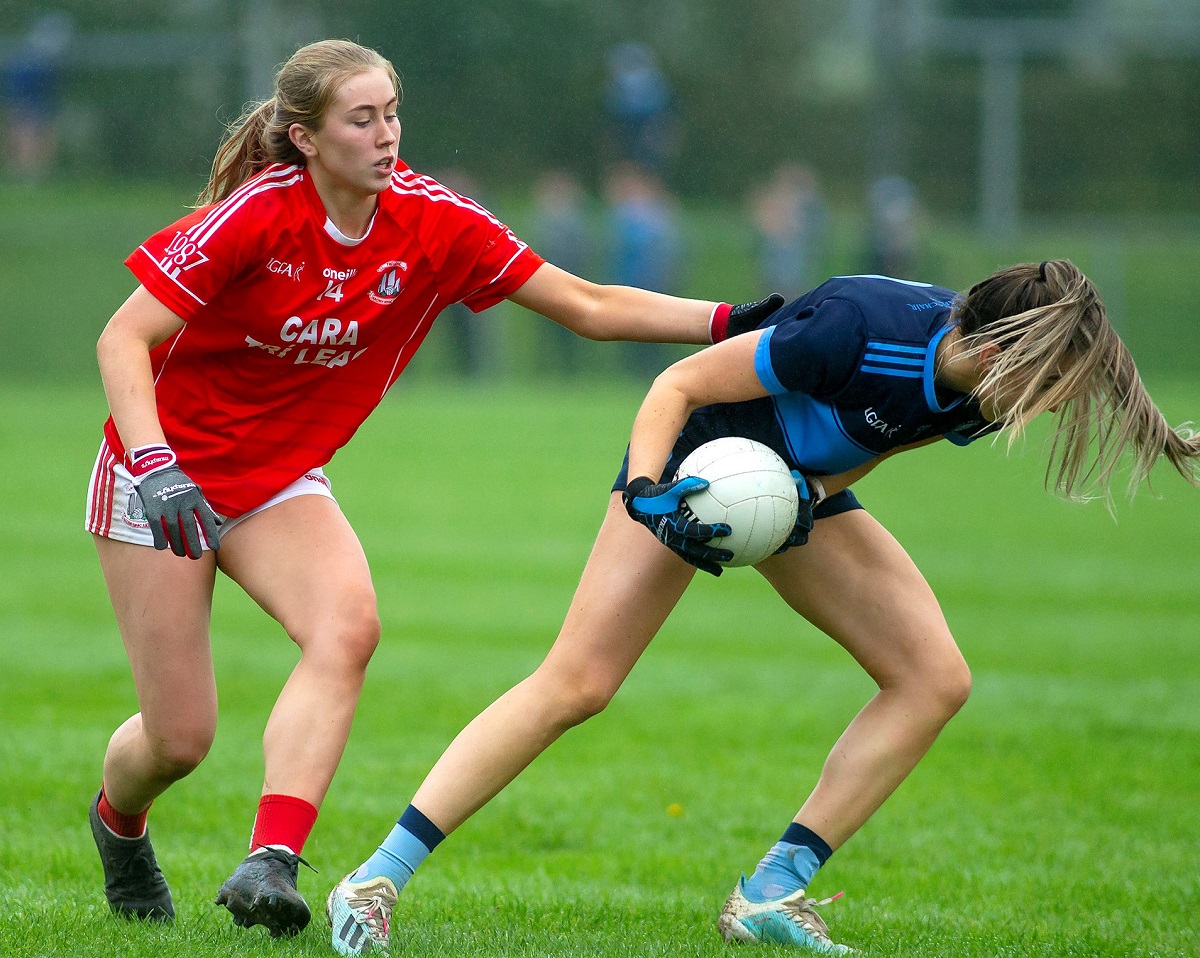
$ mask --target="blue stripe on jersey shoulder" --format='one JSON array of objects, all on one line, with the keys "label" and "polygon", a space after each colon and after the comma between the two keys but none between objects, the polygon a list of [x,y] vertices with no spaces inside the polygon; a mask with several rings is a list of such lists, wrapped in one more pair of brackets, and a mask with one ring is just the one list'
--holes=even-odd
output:
[{"label": "blue stripe on jersey shoulder", "polygon": [[777,326],[771,326],[764,330],[756,346],[754,360],[755,370],[761,382],[771,395],[779,395],[789,392],[778,379],[773,369],[770,353],[770,341]]},{"label": "blue stripe on jersey shoulder", "polygon": [[918,368],[916,369],[894,368],[864,364],[860,367],[860,371],[866,373],[873,373],[903,378],[908,378],[919,379],[923,377],[923,369]]},{"label": "blue stripe on jersey shoulder", "polygon": [[869,341],[860,368],[861,372],[904,378],[921,378],[927,359],[927,347],[880,341]]},{"label": "blue stripe on jersey shoulder", "polygon": [[864,362],[874,362],[892,365],[902,367],[910,366],[915,367],[923,367],[925,360],[924,356],[918,357],[896,356],[892,356],[882,353],[869,351],[864,354]]},{"label": "blue stripe on jersey shoulder", "polygon": [[867,346],[868,349],[875,349],[884,352],[892,352],[923,355],[927,352],[927,346],[915,346],[879,341],[868,341]]}]

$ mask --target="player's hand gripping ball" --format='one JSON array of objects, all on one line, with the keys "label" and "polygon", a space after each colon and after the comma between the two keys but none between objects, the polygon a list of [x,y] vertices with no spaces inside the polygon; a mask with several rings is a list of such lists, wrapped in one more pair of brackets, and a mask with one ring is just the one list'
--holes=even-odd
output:
[{"label": "player's hand gripping ball", "polygon": [[797,482],[788,467],[774,451],[762,443],[742,437],[722,437],[699,446],[680,465],[676,478],[700,477],[709,484],[703,489],[687,496],[686,506],[699,522],[710,525],[726,524],[730,529],[729,535],[712,539],[710,545],[732,552],[732,558],[721,562],[725,566],[753,565],[787,545],[801,545],[796,535],[798,510],[801,505]]},{"label": "player's hand gripping ball", "polygon": [[719,563],[728,559],[732,553],[708,544],[715,536],[728,534],[729,528],[721,524],[711,525],[697,521],[686,503],[686,498],[704,489],[708,485],[705,480],[695,477],[674,480],[666,483],[656,483],[649,477],[642,476],[629,479],[622,498],[631,518],[647,527],[661,543],[669,548],[691,565],[716,576],[721,574],[722,569]]}]

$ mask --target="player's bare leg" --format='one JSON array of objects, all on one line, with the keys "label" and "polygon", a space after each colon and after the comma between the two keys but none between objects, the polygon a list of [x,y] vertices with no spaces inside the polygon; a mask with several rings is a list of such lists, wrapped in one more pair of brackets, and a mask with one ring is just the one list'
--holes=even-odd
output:
[{"label": "player's bare leg", "polygon": [[806,546],[763,561],[757,568],[793,608],[845,647],[878,684],[879,690],[846,729],[828,756],[817,785],[780,841],[760,863],[754,876],[736,887],[717,922],[726,939],[777,941],[822,950],[837,949],[805,890],[817,868],[867,820],[906,777],[967,698],[971,677],[928,584],[896,540],[865,511],[855,510],[820,521]]},{"label": "player's bare leg", "polygon": [[[418,789],[411,805],[421,819],[427,818],[441,836],[450,833],[497,794],[564,732],[604,709],[678,601],[696,572],[628,517],[619,495],[614,494],[557,641],[536,671],[489,706],[455,738]],[[417,861],[402,853],[389,859],[386,841],[377,870],[375,856],[333,890],[328,901],[334,948],[343,955],[357,955],[374,946],[386,947],[391,908]],[[422,857],[429,853],[399,825],[393,834]]]},{"label": "player's bare leg", "polygon": [[[212,743],[217,721],[217,703],[208,629],[216,562],[210,552],[198,560],[183,559],[168,552],[96,536],[95,543],[118,625],[131,665],[140,710],[114,732],[104,758],[103,795],[96,794],[90,813],[92,830],[105,867],[107,897],[116,913],[158,919],[169,919],[174,913],[169,890],[158,869],[145,825],[145,813],[152,801],[172,783],[188,774],[203,760]],[[105,818],[119,827],[116,831],[102,820],[102,800]]]},{"label": "player's bare leg", "polygon": [[911,771],[970,694],[970,672],[950,632],[935,596],[912,560],[886,529],[862,509],[824,519],[816,526],[808,545],[762,562],[758,569],[794,609],[841,644],[876,682],[880,689],[850,724],[829,755],[818,784],[796,817],[823,837],[836,849],[855,833]]},{"label": "player's bare leg", "polygon": [[238,925],[264,924],[273,936],[295,934],[307,924],[310,910],[295,888],[301,848],[343,753],[370,658],[379,641],[380,627],[367,560],[353,531],[333,499],[314,495],[292,498],[244,520],[222,540],[220,567],[285,628],[302,655],[278,698],[264,731],[264,801],[286,800],[308,808],[310,815],[294,839],[279,842],[263,833],[262,808],[254,830],[256,847],[221,890],[217,901],[231,910]]},{"label": "player's bare leg", "polygon": [[619,495],[614,494],[557,640],[536,671],[489,706],[456,737],[419,788],[412,802],[448,834],[502,790],[538,755],[568,729],[599,713],[606,707],[682,595],[695,572],[628,517]]},{"label": "player's bare leg", "polygon": [[376,599],[365,554],[353,530],[333,499],[313,494],[290,499],[244,520],[223,539],[219,566],[269,614],[279,622],[301,651],[301,658],[281,692],[267,724],[264,740],[265,777],[264,792],[285,792],[320,806],[344,751],[367,666],[381,636]]}]

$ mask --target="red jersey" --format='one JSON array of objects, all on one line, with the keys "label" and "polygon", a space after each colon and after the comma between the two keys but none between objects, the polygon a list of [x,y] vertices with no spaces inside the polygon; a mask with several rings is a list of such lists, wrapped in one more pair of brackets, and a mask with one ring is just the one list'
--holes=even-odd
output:
[{"label": "red jersey", "polygon": [[[481,206],[399,163],[362,240],[345,238],[329,220],[309,175],[302,166],[275,164],[241,186],[225,201],[197,210],[148,239],[125,262],[144,287],[185,322],[184,328],[151,352],[158,416],[181,465],[217,510],[231,518],[259,505],[312,468],[325,464],[349,439],[403,371],[443,307],[461,301],[477,313],[517,291],[544,261]],[[111,418],[105,423],[105,437],[117,457],[125,450]]]}]

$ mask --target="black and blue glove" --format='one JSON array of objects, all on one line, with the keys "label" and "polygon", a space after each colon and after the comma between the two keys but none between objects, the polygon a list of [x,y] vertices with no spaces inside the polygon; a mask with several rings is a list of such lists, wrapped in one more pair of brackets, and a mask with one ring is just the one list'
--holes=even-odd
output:
[{"label": "black and blue glove", "polygon": [[623,500],[630,517],[647,527],[657,539],[690,564],[717,577],[723,572],[719,563],[733,559],[732,551],[707,545],[714,537],[730,535],[730,527],[724,523],[708,524],[698,521],[683,502],[686,496],[708,488],[708,481],[696,476],[659,484],[647,477],[637,477],[629,480],[623,494]]},{"label": "black and blue glove", "polygon": [[814,502],[809,484],[800,472],[792,469],[791,474],[796,485],[798,496],[797,516],[794,528],[788,537],[775,554],[781,553],[792,547],[805,545],[812,530],[814,522],[813,513]]},{"label": "black and blue glove", "polygon": [[213,550],[219,549],[219,528],[222,521],[205,499],[197,485],[178,467],[175,453],[166,444],[153,444],[129,450],[127,462],[137,494],[141,500],[156,550],[170,549],[176,556],[200,559],[203,550],[201,539]]}]

